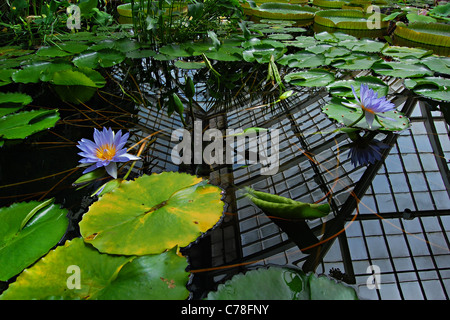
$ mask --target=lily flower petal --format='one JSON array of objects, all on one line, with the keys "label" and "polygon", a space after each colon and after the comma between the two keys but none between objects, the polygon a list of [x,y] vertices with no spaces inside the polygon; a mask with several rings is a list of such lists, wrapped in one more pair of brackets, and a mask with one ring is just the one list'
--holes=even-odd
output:
[{"label": "lily flower petal", "polygon": [[103,128],[102,132],[94,128],[94,141],[82,138],[76,146],[82,151],[78,153],[83,158],[79,160],[80,163],[85,164],[92,164],[83,172],[86,173],[94,170],[97,168],[104,167],[109,175],[116,179],[117,177],[117,162],[125,162],[129,161],[140,160],[140,158],[136,156],[127,153],[127,149],[124,147],[129,137],[129,133],[122,134],[121,129],[116,133],[110,128]]}]

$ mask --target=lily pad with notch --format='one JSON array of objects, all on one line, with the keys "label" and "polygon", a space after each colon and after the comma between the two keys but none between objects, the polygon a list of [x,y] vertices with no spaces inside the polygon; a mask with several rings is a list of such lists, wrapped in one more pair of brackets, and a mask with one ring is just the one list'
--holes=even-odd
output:
[{"label": "lily pad with notch", "polygon": [[329,103],[322,107],[322,111],[331,119],[333,119],[345,126],[350,126],[370,130],[399,131],[406,129],[410,126],[410,121],[404,114],[398,111],[389,111],[382,114],[384,118],[376,117],[370,129],[364,117],[362,108],[354,108],[343,105],[342,102],[349,102],[349,100],[337,97],[333,97]]},{"label": "lily pad with notch", "polygon": [[25,268],[33,263],[48,252],[63,236],[68,226],[67,210],[62,208],[58,205],[53,203],[53,199],[43,201],[36,201],[15,203],[8,207],[0,208],[0,280],[5,281],[18,274]]},{"label": "lily pad with notch", "polygon": [[311,69],[307,71],[294,72],[286,75],[284,78],[285,81],[293,85],[303,86],[308,87],[318,87],[325,86],[331,83],[335,79],[334,74],[326,70],[322,69]]},{"label": "lily pad with notch", "polygon": [[90,207],[80,223],[80,231],[86,242],[91,244],[100,251],[113,254],[142,255],[160,253],[175,246],[183,247],[188,245],[216,224],[222,216],[224,205],[220,188],[211,185],[201,178],[182,173],[164,172],[160,174],[145,175],[132,181],[125,181],[111,192],[104,195]]}]

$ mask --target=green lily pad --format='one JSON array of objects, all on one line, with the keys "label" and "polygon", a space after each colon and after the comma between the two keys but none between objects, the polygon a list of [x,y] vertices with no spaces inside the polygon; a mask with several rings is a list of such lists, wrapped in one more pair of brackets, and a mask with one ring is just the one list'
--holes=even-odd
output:
[{"label": "green lily pad", "polygon": [[199,236],[214,226],[221,218],[224,204],[221,200],[221,192],[220,188],[210,185],[200,178],[186,174],[169,172],[159,174],[145,175],[133,181],[124,181],[119,187],[104,195],[90,207],[80,223],[80,231],[86,242],[90,243],[100,251],[115,254],[140,255],[160,253],[177,245],[181,247],[187,246]]},{"label": "green lily pad", "polygon": [[41,73],[45,71],[51,64],[50,62],[40,62],[26,66],[20,70],[18,70],[11,75],[12,80],[17,83],[38,83],[40,80]]},{"label": "green lily pad", "polygon": [[294,72],[286,75],[284,78],[285,81],[293,85],[303,86],[310,87],[318,87],[325,86],[332,82],[335,78],[333,73],[327,71],[322,69],[310,69],[312,70],[298,72]]},{"label": "green lily pad", "polygon": [[330,213],[330,207],[328,203],[320,204],[315,204],[305,203],[288,198],[264,192],[254,190],[246,186],[247,193],[245,195],[258,207],[269,216],[279,217],[285,219],[314,219],[326,216]]},{"label": "green lily pad", "polygon": [[450,87],[450,79],[439,77],[424,77],[426,78],[410,79],[405,79],[405,86],[413,91],[418,94],[435,100],[444,101],[450,101],[450,92],[448,88]]},{"label": "green lily pad", "polygon": [[335,96],[353,98],[354,96],[352,91],[351,86],[353,86],[359,98],[359,93],[361,84],[366,84],[373,90],[378,93],[378,97],[382,97],[387,95],[389,90],[389,86],[384,83],[381,79],[375,77],[369,76],[365,76],[350,80],[342,80],[334,82],[327,86],[327,88],[331,94]]},{"label": "green lily pad", "polygon": [[242,53],[244,60],[248,62],[252,62],[256,61],[263,64],[265,63],[269,63],[272,55],[274,56],[276,60],[284,54],[288,50],[283,46],[274,46],[266,40],[265,42],[259,43],[245,49]]},{"label": "green lily pad", "polygon": [[414,48],[397,46],[388,46],[382,50],[382,53],[387,56],[393,57],[401,59],[402,58],[410,57],[415,58],[421,58],[432,53],[432,51],[418,48]]},{"label": "green lily pad", "polygon": [[260,268],[233,276],[233,278],[218,286],[217,291],[210,292],[206,298],[208,300],[357,300],[358,296],[354,288],[338,282],[325,276],[317,276],[313,274],[306,274],[299,270],[291,268],[284,268],[272,266],[268,268]]},{"label": "green lily pad", "polygon": [[242,48],[231,46],[227,46],[223,45],[216,51],[210,51],[205,53],[206,57],[209,59],[221,61],[242,61],[242,53],[244,49]]},{"label": "green lily pad", "polygon": [[286,55],[276,61],[282,65],[286,65],[292,68],[312,68],[321,66],[325,64],[325,57],[320,54],[316,54],[308,52],[300,52],[292,54]]},{"label": "green lily pad", "polygon": [[[321,25],[328,27],[334,28],[360,30],[365,30],[369,29],[369,19],[373,14],[368,14],[358,10],[323,10],[316,13],[314,18],[314,22]],[[387,28],[389,23],[385,21],[380,21],[380,29]],[[381,20],[386,15],[380,14]]]},{"label": "green lily pad", "polygon": [[271,19],[288,20],[304,20],[313,19],[315,13],[318,9],[316,8],[287,3],[267,2],[269,3],[264,3],[259,6],[255,8],[246,8],[245,10],[246,14],[261,18]]},{"label": "green lily pad", "polygon": [[394,34],[399,37],[413,41],[432,45],[446,47],[450,47],[450,25],[446,24],[438,23],[426,23],[420,22],[412,23],[407,26],[402,22],[398,22],[394,31]]},{"label": "green lily pad", "polygon": [[0,135],[1,139],[23,139],[32,134],[49,128],[54,126],[59,119],[59,114],[57,110],[33,110],[31,111],[25,111],[17,113],[9,114],[1,118],[0,119]]},{"label": "green lily pad", "polygon": [[177,255],[175,248],[159,255],[136,257],[117,256],[100,253],[90,246],[85,244],[82,239],[76,238],[56,248],[19,276],[15,282],[0,296],[0,300],[62,299],[89,300],[129,300],[186,299],[189,293],[186,286],[190,274],[185,271],[187,265],[186,258]]},{"label": "green lily pad", "polygon": [[191,70],[196,69],[200,69],[206,67],[206,65],[204,61],[187,61],[177,60],[174,65],[178,68],[183,69]]},{"label": "green lily pad", "polygon": [[376,62],[380,60],[378,56],[374,54],[362,53],[352,53],[343,57],[337,57],[332,60],[333,61],[331,65],[336,68],[340,69],[349,70],[359,70],[370,69]]},{"label": "green lily pad", "polygon": [[389,62],[384,61],[380,62],[377,62],[373,64],[371,68],[375,73],[383,75],[401,78],[418,77],[427,76],[432,76],[433,72],[423,65],[417,64],[407,64],[399,62]]},{"label": "green lily pad", "polygon": [[359,39],[356,39],[352,40],[347,40],[339,42],[339,45],[356,52],[373,53],[377,53],[381,51],[386,45],[387,44],[379,41],[377,41],[368,39],[364,39],[358,40]]},{"label": "green lily pad", "polygon": [[268,35],[268,38],[274,40],[292,40],[293,38],[294,37],[290,34],[284,33],[276,33]]},{"label": "green lily pad", "polygon": [[189,273],[185,271],[188,265],[186,258],[179,256],[175,248],[158,255],[149,255],[137,257],[132,261],[124,265],[115,279],[98,295],[98,299],[103,300],[183,300],[188,299],[189,293],[186,287],[189,277]]},{"label": "green lily pad", "polygon": [[137,50],[129,52],[126,53],[126,57],[134,59],[140,59],[145,58],[152,57],[157,54],[156,53],[154,50],[148,49],[144,49],[140,50]]},{"label": "green lily pad", "polygon": [[21,93],[0,93],[0,117],[15,112],[19,110],[26,105],[30,104],[31,103],[32,99],[29,95]]},{"label": "green lily pad", "polygon": [[17,274],[47,253],[61,238],[64,234],[68,226],[67,210],[61,209],[59,205],[49,203],[49,201],[39,202],[35,201],[16,203],[8,207],[0,208],[0,281],[6,281]]},{"label": "green lily pad", "polygon": [[0,69],[0,86],[3,86],[8,84],[12,82],[11,75],[17,70],[13,69]]},{"label": "green lily pad", "polygon": [[191,57],[193,54],[187,50],[186,51],[187,48],[180,45],[171,44],[163,46],[159,49],[159,53],[170,56],[175,58],[182,57]]},{"label": "green lily pad", "polygon": [[41,47],[36,53],[36,55],[40,56],[49,57],[62,57],[72,55],[70,52],[65,51],[61,49],[56,46],[44,46],[46,47]]},{"label": "green lily pad", "polygon": [[[329,103],[322,108],[322,110],[328,117],[337,121],[345,126],[350,126],[370,130],[400,131],[409,127],[410,123],[408,118],[403,113],[396,111],[391,111],[383,113],[382,116],[387,118],[378,118],[381,124],[375,119],[370,129],[364,117],[360,118],[363,114],[362,108],[355,108],[344,106],[341,102],[349,102],[349,100],[336,97],[333,97]],[[358,123],[354,123],[359,119]]]},{"label": "green lily pad", "polygon": [[[111,67],[122,62],[127,56],[123,53],[113,49],[103,49],[98,51],[87,51],[75,57],[72,61],[77,67],[84,67],[93,69],[99,66],[106,68]],[[154,53],[149,56],[156,54]]]},{"label": "green lily pad", "polygon": [[71,64],[64,62],[39,62],[24,67],[24,68],[13,73],[11,77],[14,82],[23,83],[37,83],[40,81],[45,81],[43,82],[51,81],[55,72],[68,70],[73,68]]},{"label": "green lily pad", "polygon": [[446,57],[433,55],[425,58],[421,59],[421,63],[425,65],[431,70],[440,73],[450,75],[450,57]]},{"label": "green lily pad", "polygon": [[94,87],[97,88],[103,87],[106,83],[105,79],[102,77],[100,73],[92,69],[88,68],[81,68],[59,71],[54,73],[50,82],[55,85],[72,86]]}]

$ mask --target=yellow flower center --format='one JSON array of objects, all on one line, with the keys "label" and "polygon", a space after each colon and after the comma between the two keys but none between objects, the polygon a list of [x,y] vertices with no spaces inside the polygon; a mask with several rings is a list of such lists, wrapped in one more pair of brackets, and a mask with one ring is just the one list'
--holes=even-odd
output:
[{"label": "yellow flower center", "polygon": [[109,144],[105,144],[96,149],[96,156],[101,160],[112,160],[116,153],[116,149],[114,145]]},{"label": "yellow flower center", "polygon": [[373,114],[374,114],[376,113],[372,110],[367,108],[362,104],[361,103],[361,107],[363,110]]}]

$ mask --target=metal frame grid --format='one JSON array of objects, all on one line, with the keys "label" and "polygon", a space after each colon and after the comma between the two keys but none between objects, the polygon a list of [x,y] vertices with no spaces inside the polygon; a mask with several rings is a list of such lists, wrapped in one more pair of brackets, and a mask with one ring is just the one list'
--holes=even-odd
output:
[{"label": "metal frame grid", "polygon": [[[450,230],[449,171],[450,144],[448,127],[440,113],[431,111],[416,99],[408,98],[403,92],[402,80],[382,78],[390,87],[396,103],[411,119],[412,127],[400,133],[381,135],[393,147],[385,151],[385,160],[366,167],[354,168],[343,146],[349,141],[345,135],[332,132],[338,126],[320,111],[329,98],[325,89],[296,88],[296,95],[273,108],[251,108],[263,102],[249,100],[248,104],[203,120],[205,126],[222,130],[254,127],[277,128],[280,134],[279,172],[270,176],[260,176],[260,165],[239,166],[235,165],[216,165],[211,167],[210,182],[224,188],[227,208],[222,222],[189,248],[193,263],[194,256],[202,260],[193,269],[212,268],[216,270],[195,274],[207,289],[241,271],[246,266],[274,264],[301,267],[306,271],[330,274],[333,267],[341,270],[345,281],[358,287],[361,299],[448,299],[450,292],[450,255],[449,234]],[[280,227],[243,196],[241,190],[245,186],[306,202],[323,201],[329,193],[332,212],[328,217],[307,222],[317,239],[331,239],[316,247],[321,249],[310,254],[302,252]],[[176,117],[168,117],[164,113],[145,108],[140,110],[138,127],[143,129],[136,134],[141,138],[161,129],[164,134],[159,134],[148,155],[159,163],[152,171],[176,171],[180,168],[171,162],[170,152],[176,142],[171,141],[170,132],[183,126]],[[372,277],[369,265],[378,265],[380,272],[380,286],[378,290],[368,290],[367,281]],[[333,235],[343,230],[337,237]]]},{"label": "metal frame grid", "polygon": [[[330,240],[322,248],[321,259],[302,253],[299,249],[277,225],[236,191],[236,210],[242,258],[231,261],[220,260],[218,265],[239,262],[255,265],[275,264],[301,266],[306,271],[329,273],[334,267],[343,270],[346,281],[358,287],[361,298],[374,299],[448,299],[450,288],[450,247],[448,237],[450,224],[449,211],[449,172],[447,160],[449,155],[449,134],[448,127],[440,114],[433,112],[416,100],[399,95],[394,102],[409,115],[412,123],[411,128],[398,134],[387,134],[384,138],[394,146],[385,153],[385,159],[374,166],[354,168],[347,157],[348,152],[340,147],[348,142],[345,136],[331,133],[337,126],[320,112],[320,106],[326,102],[328,94],[324,91],[302,89],[297,97],[272,113],[260,109],[250,110],[235,110],[227,114],[227,126],[234,128],[263,127],[280,129],[280,171],[271,177],[260,176],[258,165],[232,170],[236,188],[247,186],[305,202],[314,202],[320,200],[329,192],[333,194],[331,201],[334,215],[308,223],[317,236],[327,237],[327,224],[334,231],[346,228],[340,235]],[[371,265],[377,265],[380,271],[379,290],[368,290],[367,282],[373,274],[367,268]],[[387,77],[382,79],[389,84],[393,94],[403,93],[401,81]],[[226,240],[216,236],[214,240],[221,241]],[[227,269],[221,275],[228,278]],[[355,192],[357,197],[350,195],[351,191]],[[306,155],[313,155],[312,160]]]}]

